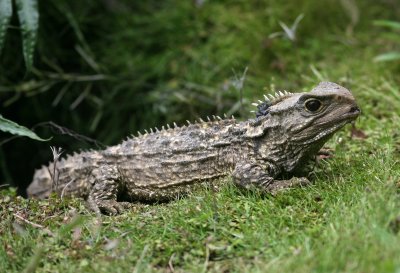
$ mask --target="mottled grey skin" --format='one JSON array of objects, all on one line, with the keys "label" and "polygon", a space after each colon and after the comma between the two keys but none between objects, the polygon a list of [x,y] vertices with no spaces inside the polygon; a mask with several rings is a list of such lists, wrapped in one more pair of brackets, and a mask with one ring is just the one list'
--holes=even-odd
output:
[{"label": "mottled grey skin", "polygon": [[[333,83],[322,82],[309,93],[285,93],[278,96],[263,109],[263,114],[255,119],[239,122],[234,119],[212,120],[172,129],[163,130],[128,139],[118,145],[110,147],[102,151],[91,151],[73,155],[59,161],[57,165],[58,187],[54,190],[63,196],[77,196],[85,198],[94,210],[113,214],[122,210],[128,203],[119,201],[148,201],[152,202],[167,201],[189,192],[198,184],[220,177],[231,175],[235,184],[244,188],[256,187],[266,192],[273,192],[298,185],[305,185],[309,181],[304,177],[298,178],[307,163],[312,160],[323,145],[335,132],[356,118],[360,112],[351,93],[345,88]],[[53,162],[47,167],[43,167],[36,171],[32,182],[28,189],[28,196],[42,198],[47,197],[51,191],[52,180],[49,171],[53,169]]]}]

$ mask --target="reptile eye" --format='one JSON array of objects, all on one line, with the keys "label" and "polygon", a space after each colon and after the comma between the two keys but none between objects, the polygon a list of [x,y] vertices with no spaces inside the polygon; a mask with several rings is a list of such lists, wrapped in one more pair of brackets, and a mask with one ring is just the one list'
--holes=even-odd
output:
[{"label": "reptile eye", "polygon": [[310,99],[305,102],[305,108],[310,112],[316,112],[320,110],[322,106],[322,102],[316,99]]}]

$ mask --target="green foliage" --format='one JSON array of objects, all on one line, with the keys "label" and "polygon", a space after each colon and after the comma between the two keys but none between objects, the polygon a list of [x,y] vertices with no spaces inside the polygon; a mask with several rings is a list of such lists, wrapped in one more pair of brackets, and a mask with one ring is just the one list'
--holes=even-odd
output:
[{"label": "green foliage", "polygon": [[[374,23],[375,27],[376,26],[386,27],[392,30],[393,30],[394,33],[389,33],[393,35],[386,35],[387,38],[397,43],[397,48],[400,44],[400,35],[399,37],[400,31],[400,22],[385,20],[378,20],[374,21]],[[395,61],[400,60],[400,51],[392,51],[390,52],[384,53],[379,55],[374,58],[374,61],[379,62]]]},{"label": "green foliage", "polygon": [[30,138],[33,139],[41,141],[47,141],[50,139],[45,139],[41,138],[38,136],[32,131],[27,128],[7,119],[5,119],[1,114],[0,117],[0,131],[7,132],[8,132],[14,135],[25,136]]},{"label": "green foliage", "polygon": [[12,4],[11,0],[0,0],[0,54],[3,47],[5,36],[9,22],[11,18],[12,12]]},{"label": "green foliage", "polygon": [[374,60],[375,61],[379,62],[384,61],[391,61],[400,60],[400,52],[386,52],[388,53],[381,54],[375,57]]},{"label": "green foliage", "polygon": [[387,20],[376,20],[373,22],[375,26],[379,26],[386,27],[390,28],[394,30],[400,30],[400,22],[393,21]]},{"label": "green foliage", "polygon": [[[27,69],[31,71],[33,64],[33,55],[36,44],[36,39],[39,23],[39,15],[37,5],[37,0],[15,0],[17,9],[18,16],[20,23],[22,37],[23,47],[23,53]],[[6,31],[8,27],[11,17],[12,13],[12,0],[0,0],[0,54],[3,47]]]},{"label": "green foliage", "polygon": [[33,60],[33,55],[36,43],[36,38],[39,25],[39,14],[37,6],[37,0],[16,0],[16,4],[18,13],[18,17],[20,22],[22,36],[23,46],[23,53],[26,65],[28,70],[32,70]]}]

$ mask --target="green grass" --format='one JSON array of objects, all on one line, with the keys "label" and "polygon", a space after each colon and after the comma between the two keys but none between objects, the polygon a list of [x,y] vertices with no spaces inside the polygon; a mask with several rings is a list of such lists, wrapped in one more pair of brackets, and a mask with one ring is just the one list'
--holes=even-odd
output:
[{"label": "green grass", "polygon": [[[116,74],[121,90],[146,86],[152,93],[144,98],[146,114],[132,116],[132,93],[111,92],[104,86],[104,102],[122,102],[121,107],[105,107],[98,139],[106,139],[111,131],[114,139],[122,132],[114,128],[132,129],[139,124],[156,125],[153,121],[184,120],[204,112],[209,115],[232,108],[238,97],[234,89],[222,94],[229,99],[219,101],[223,84],[230,82],[233,68],[240,74],[245,66],[249,66],[244,88],[245,106],[262,96],[262,88],[308,89],[322,80],[329,80],[343,84],[353,90],[363,114],[357,122],[358,136],[350,137],[350,126],[338,133],[327,145],[334,149],[334,157],[321,162],[315,172],[312,186],[284,192],[275,197],[261,196],[255,192],[247,193],[237,189],[228,182],[219,192],[202,189],[185,198],[165,204],[141,206],[117,216],[97,218],[85,208],[82,201],[52,199],[41,201],[22,199],[9,189],[0,191],[0,272],[7,272],[84,272],[198,272],[400,272],[400,84],[398,63],[373,63],[374,57],[397,46],[385,40],[381,29],[373,27],[372,20],[393,18],[395,12],[367,2],[358,3],[361,17],[352,34],[344,33],[349,21],[342,8],[333,1],[326,5],[319,1],[301,1],[299,6],[264,0],[268,7],[260,8],[247,1],[213,4],[209,1],[202,9],[197,10],[183,3],[171,12],[171,7],[161,8],[147,16],[121,17],[112,21],[124,30],[110,34],[114,40],[131,41],[135,48],[130,52],[124,43],[110,43],[105,37],[94,50],[100,63]],[[280,31],[278,20],[290,24],[301,11],[305,13],[296,43],[279,39],[271,41],[265,40],[271,32]],[[166,30],[181,26],[183,30],[174,38]],[[77,123],[83,122],[79,111],[67,112],[64,116],[74,115]],[[61,102],[68,106],[77,94],[71,93]],[[126,28],[130,24],[141,27]],[[199,109],[201,103],[208,105]]]},{"label": "green grass", "polygon": [[[0,232],[2,239],[2,247],[0,251],[0,261],[6,271],[19,271],[26,266],[38,250],[44,250],[43,255],[38,258],[40,272],[80,272],[94,271],[99,272],[143,270],[150,271],[167,271],[169,260],[177,271],[202,271],[206,269],[217,272],[226,270],[239,272],[248,271],[273,272],[397,272],[400,268],[400,236],[389,225],[400,213],[399,165],[393,155],[393,144],[387,136],[383,148],[370,155],[367,150],[351,156],[342,147],[334,160],[329,160],[327,171],[321,171],[313,186],[280,194],[273,199],[240,192],[231,186],[226,186],[221,192],[201,191],[188,198],[162,205],[148,206],[113,217],[104,217],[100,220],[89,214],[77,199],[70,203],[52,199],[40,202],[13,197],[9,200],[3,196],[1,203],[1,219]],[[31,221],[43,225],[56,234],[50,237],[42,229],[23,223],[14,217],[13,213],[19,214]],[[82,220],[71,230],[67,227],[78,211]]]}]

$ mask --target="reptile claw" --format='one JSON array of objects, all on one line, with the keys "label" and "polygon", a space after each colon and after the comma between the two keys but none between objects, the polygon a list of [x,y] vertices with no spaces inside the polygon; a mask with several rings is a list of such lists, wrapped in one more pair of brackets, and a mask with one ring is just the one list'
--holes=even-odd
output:
[{"label": "reptile claw", "polygon": [[277,180],[269,186],[269,192],[273,195],[275,195],[282,191],[293,188],[300,187],[304,187],[310,185],[311,183],[306,177],[302,177],[298,178],[299,177],[294,177],[289,180]]},{"label": "reptile claw", "polygon": [[96,203],[97,207],[100,211],[101,212],[107,215],[116,215],[122,213],[123,211],[131,206],[129,202],[118,202],[114,200],[97,200]]}]

